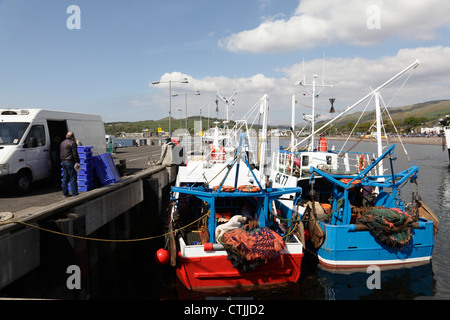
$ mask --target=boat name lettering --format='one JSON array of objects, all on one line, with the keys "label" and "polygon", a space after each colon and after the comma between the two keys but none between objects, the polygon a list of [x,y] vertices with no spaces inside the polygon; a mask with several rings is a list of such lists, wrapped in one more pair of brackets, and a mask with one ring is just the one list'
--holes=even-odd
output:
[{"label": "boat name lettering", "polygon": [[288,176],[280,173],[277,173],[275,177],[275,182],[281,185],[285,186],[287,182],[288,178]]}]

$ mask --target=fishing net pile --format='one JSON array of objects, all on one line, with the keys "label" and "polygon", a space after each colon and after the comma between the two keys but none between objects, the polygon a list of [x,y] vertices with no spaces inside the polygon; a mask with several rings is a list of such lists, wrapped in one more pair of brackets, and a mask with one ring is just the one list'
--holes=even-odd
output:
[{"label": "fishing net pile", "polygon": [[285,246],[283,239],[277,233],[270,229],[264,227],[262,228],[252,228],[247,225],[245,227],[232,230],[225,233],[219,240],[224,246],[227,252],[227,259],[232,262],[233,267],[243,272],[247,272],[253,270],[259,265],[266,263],[270,259],[282,258],[282,251]]},{"label": "fishing net pile", "polygon": [[373,235],[382,243],[393,248],[400,250],[408,243],[411,238],[411,231],[409,225],[412,220],[411,216],[399,209],[381,208],[375,208],[362,214],[357,220],[358,223],[365,224]]}]

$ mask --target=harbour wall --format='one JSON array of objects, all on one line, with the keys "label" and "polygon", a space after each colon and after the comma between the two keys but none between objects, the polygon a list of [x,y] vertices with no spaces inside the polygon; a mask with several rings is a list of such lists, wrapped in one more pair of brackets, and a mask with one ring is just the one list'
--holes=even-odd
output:
[{"label": "harbour wall", "polygon": [[[168,167],[156,165],[112,184],[83,193],[76,197],[66,198],[51,205],[42,207],[31,207],[16,213],[10,220],[0,224],[0,296],[11,296],[11,292],[18,282],[28,288],[25,294],[20,292],[21,298],[52,297],[67,299],[91,299],[99,296],[101,273],[107,268],[114,268],[118,265],[104,260],[113,259],[117,251],[124,250],[132,244],[136,247],[140,239],[144,240],[154,238],[155,247],[165,240],[160,236],[164,227],[165,215],[171,186],[176,180],[177,166]],[[78,276],[75,271],[79,270],[80,282],[75,290],[68,290],[70,274],[69,266],[75,266],[74,277]],[[39,282],[49,287],[51,282],[57,283],[54,287],[59,293],[43,293]],[[35,270],[41,268],[45,265],[47,279],[36,279]],[[150,256],[152,252],[142,252]]]}]

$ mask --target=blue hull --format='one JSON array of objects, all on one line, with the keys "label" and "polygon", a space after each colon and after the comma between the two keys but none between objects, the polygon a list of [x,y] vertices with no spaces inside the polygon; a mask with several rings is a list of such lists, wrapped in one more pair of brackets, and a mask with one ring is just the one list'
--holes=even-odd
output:
[{"label": "blue hull", "polygon": [[320,264],[327,269],[350,269],[367,268],[368,266],[375,265],[379,267],[385,267],[402,266],[406,264],[421,264],[428,263],[431,259],[434,243],[433,222],[429,220],[420,219],[422,227],[419,229],[411,229],[412,237],[408,244],[400,250],[382,244],[368,231],[352,231],[354,225],[349,224],[345,225],[333,225],[321,222],[320,224],[325,236],[324,242],[317,252]]}]

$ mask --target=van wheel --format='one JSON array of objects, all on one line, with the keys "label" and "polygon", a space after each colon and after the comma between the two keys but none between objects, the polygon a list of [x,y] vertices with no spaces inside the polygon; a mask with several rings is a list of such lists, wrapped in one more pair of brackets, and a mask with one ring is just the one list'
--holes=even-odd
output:
[{"label": "van wheel", "polygon": [[15,188],[17,193],[19,194],[23,194],[27,193],[30,189],[32,181],[31,175],[28,172],[22,171],[17,174],[15,184]]}]

